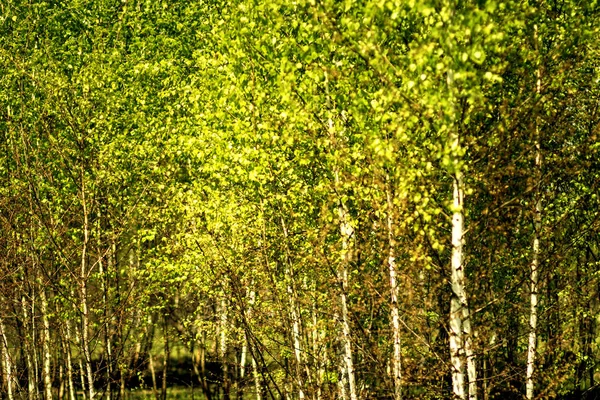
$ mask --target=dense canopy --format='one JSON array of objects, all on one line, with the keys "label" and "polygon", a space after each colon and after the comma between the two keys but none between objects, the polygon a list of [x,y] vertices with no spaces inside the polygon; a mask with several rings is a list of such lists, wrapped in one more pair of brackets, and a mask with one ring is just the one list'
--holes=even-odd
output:
[{"label": "dense canopy", "polygon": [[145,388],[159,400],[183,391],[184,398],[221,399],[476,399],[597,398],[600,369],[600,2],[594,1],[412,0],[176,0],[4,0],[0,7],[0,392],[5,399],[125,399]]}]

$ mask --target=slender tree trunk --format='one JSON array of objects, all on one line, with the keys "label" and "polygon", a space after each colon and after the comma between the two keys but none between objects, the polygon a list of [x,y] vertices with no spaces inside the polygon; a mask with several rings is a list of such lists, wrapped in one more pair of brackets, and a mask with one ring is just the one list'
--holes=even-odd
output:
[{"label": "slender tree trunk", "polygon": [[4,356],[3,335],[0,338],[0,399],[2,398],[1,394],[7,392],[7,375],[5,361]]},{"label": "slender tree trunk", "polygon": [[246,373],[247,353],[248,352],[247,341],[246,335],[244,333],[244,338],[241,351],[240,358],[239,375],[236,380],[236,395],[237,399],[244,399],[245,385],[244,378]]},{"label": "slender tree trunk", "polygon": [[80,283],[81,303],[82,308],[81,321],[81,345],[87,385],[88,399],[93,400],[95,397],[95,392],[92,365],[91,354],[89,344],[89,314],[87,302],[87,284],[85,281],[86,277],[81,276],[82,282]]},{"label": "slender tree trunk", "polygon": [[78,363],[79,371],[82,393],[83,400],[85,400],[88,398],[88,394],[86,390],[86,376],[85,363],[84,356],[81,351],[81,343],[82,343],[80,331],[78,325],[74,323],[75,335],[75,340],[79,345],[80,349],[80,353],[78,359]]},{"label": "slender tree trunk", "polygon": [[489,398],[488,381],[488,361],[489,355],[484,353],[482,363],[483,386],[483,400],[488,400]]},{"label": "slender tree trunk", "polygon": [[162,387],[161,392],[162,396],[162,400],[167,400],[167,384],[168,370],[170,354],[170,347],[168,329],[168,322],[165,314],[163,318],[163,330],[164,352],[163,364],[162,379]]},{"label": "slender tree trunk", "polygon": [[[324,372],[323,367],[325,364],[322,359],[320,347],[321,337],[318,326],[317,307],[316,293],[313,296],[313,300],[311,309],[312,319],[311,340],[312,338],[312,355],[316,369],[315,373],[316,395],[316,400],[321,400],[322,396],[322,385]],[[316,291],[316,287],[312,289]]]},{"label": "slender tree trunk", "polygon": [[[108,274],[111,270],[114,274],[114,300],[114,307],[120,307],[121,305],[120,301],[121,295],[120,291],[121,287],[120,280],[119,261],[117,253],[117,246],[114,234],[114,231],[111,235],[110,242],[111,250],[108,256],[107,268]],[[127,372],[127,367],[123,360],[122,352],[119,351],[121,357],[113,357],[113,373],[118,372],[119,385],[118,396],[119,400],[125,400],[125,395]],[[124,344],[122,338],[126,336],[123,331],[125,324],[121,321],[113,322],[112,319],[109,323],[111,327],[111,334],[115,339],[112,343],[119,343],[121,351],[123,348]],[[110,283],[107,276],[107,284],[110,288]]]},{"label": "slender tree trunk", "polygon": [[[248,352],[248,348],[250,344],[250,339],[247,328],[244,332],[244,339],[242,345],[241,357],[240,364],[240,380],[243,381],[245,377],[246,373],[246,367]],[[249,288],[247,291],[248,301],[248,305],[246,311],[246,320],[249,325],[252,318],[253,309],[255,297],[255,291]],[[243,386],[238,393],[238,398],[243,398]],[[251,284],[252,288],[254,285],[254,281]],[[256,375],[252,376],[255,377]]]},{"label": "slender tree trunk", "polygon": [[202,330],[201,339],[200,345],[198,351],[194,350],[193,355],[193,362],[194,372],[198,378],[200,384],[203,392],[207,400],[212,400],[212,392],[208,384],[206,368],[205,362],[206,354],[206,331]]},{"label": "slender tree trunk", "polygon": [[14,388],[13,365],[9,349],[6,333],[5,325],[3,320],[0,316],[0,348],[2,355],[3,370],[6,381],[6,393],[8,400],[14,400]]},{"label": "slender tree trunk", "polygon": [[[397,269],[395,256],[396,244],[394,232],[393,203],[391,189],[388,187],[386,191],[387,207],[388,253],[388,262],[390,285],[390,312],[393,336],[393,354],[392,358],[394,390],[394,400],[401,400],[402,396],[401,353],[400,330],[398,303]],[[386,180],[389,182],[389,176]]]},{"label": "slender tree trunk", "polygon": [[[587,356],[590,361],[591,359],[591,365],[586,366],[588,369],[589,384],[587,387],[592,389],[595,385],[595,376],[596,360],[593,347],[593,342],[596,336],[595,331],[596,319],[588,316],[587,335]],[[591,315],[595,315],[592,312]],[[589,309],[591,310],[591,306]]]},{"label": "slender tree trunk", "polygon": [[453,184],[453,205],[455,210],[452,220],[452,244],[451,277],[452,295],[450,307],[450,323],[449,342],[451,355],[453,392],[456,399],[466,400],[464,382],[465,384],[463,356],[463,322],[462,305],[461,298],[465,298],[464,291],[464,275],[462,261],[463,257],[462,250],[463,223],[462,204],[462,176],[458,174],[454,177]]},{"label": "slender tree trunk", "polygon": [[227,326],[228,322],[227,301],[224,292],[222,295],[220,307],[220,315],[219,338],[219,357],[222,365],[223,375],[223,397],[225,400],[229,400],[230,396],[229,368],[227,358],[228,349]]},{"label": "slender tree trunk", "polygon": [[[346,372],[351,400],[357,400],[357,393],[355,381],[355,374],[353,360],[351,334],[347,301],[348,275],[348,266],[352,260],[353,254],[354,229],[350,223],[348,211],[346,206],[340,198],[337,210],[340,223],[340,233],[342,240],[342,246],[341,259],[338,265],[336,275],[340,290],[341,325],[342,325],[344,355],[343,356],[343,364]],[[330,115],[327,122],[328,133],[333,143],[336,136],[333,119]],[[327,98],[327,107],[332,110],[333,106],[329,91],[329,82],[327,74],[325,74],[325,86]],[[334,177],[336,187],[340,187],[339,168],[336,164],[334,167]]]},{"label": "slender tree trunk", "polygon": [[42,334],[43,358],[43,368],[42,370],[44,386],[44,400],[50,400],[53,398],[52,388],[51,371],[50,336],[50,330],[48,316],[48,307],[46,295],[44,287],[40,284],[40,288],[39,288],[41,308],[40,310],[42,318]]},{"label": "slender tree trunk", "polygon": [[[584,317],[585,322],[586,322],[583,335],[585,339],[585,355],[587,362],[584,361],[588,379],[589,381],[586,388],[593,388],[595,385],[595,381],[594,376],[597,363],[595,353],[595,345],[597,318],[595,318],[596,313],[595,310],[596,308],[594,303],[597,301],[591,299],[598,296],[598,291],[593,291],[596,293],[590,295],[586,303],[587,313]],[[590,259],[589,261],[589,253],[586,259],[586,266],[589,267]],[[590,271],[587,267],[585,271]]]},{"label": "slender tree trunk", "polygon": [[21,298],[21,302],[23,318],[23,324],[25,335],[24,334],[25,350],[25,358],[27,370],[28,382],[28,399],[33,400],[37,399],[37,377],[35,373],[34,361],[33,360],[34,356],[32,346],[32,328],[30,322],[30,317],[28,311],[29,305],[24,294]]},{"label": "slender tree trunk", "polygon": [[70,325],[68,321],[65,324],[65,337],[63,341],[64,352],[66,359],[67,375],[69,394],[69,400],[76,400],[74,383],[73,380],[73,371],[71,349],[71,338]]},{"label": "slender tree trunk", "polygon": [[341,355],[342,360],[341,361],[339,374],[340,374],[338,381],[339,398],[342,400],[347,400],[348,398],[346,389],[347,385],[347,368],[346,370],[344,355]]},{"label": "slender tree trunk", "polygon": [[64,362],[63,362],[58,358],[61,356],[60,347],[58,347],[57,350],[57,356],[55,360],[55,365],[58,365],[58,371],[59,369],[58,376],[59,381],[58,394],[58,399],[60,400],[64,399],[66,390],[65,389],[67,385],[66,386],[65,379],[65,369]]},{"label": "slender tree trunk", "polygon": [[288,293],[290,297],[290,307],[292,322],[292,330],[294,350],[296,365],[296,379],[298,386],[298,395],[300,400],[304,400],[305,396],[303,388],[304,386],[304,382],[302,374],[302,346],[300,340],[300,326],[293,285],[292,281],[288,287]]},{"label": "slender tree trunk", "polygon": [[[535,363],[537,348],[537,324],[539,281],[540,234],[541,228],[541,216],[542,208],[540,191],[538,186],[536,193],[534,220],[534,235],[532,247],[532,257],[530,275],[530,301],[529,332],[527,358],[526,383],[526,399],[531,400],[534,398],[534,381]],[[541,177],[541,163],[542,165],[539,131],[539,122],[536,118],[535,135],[535,145],[536,149],[535,160],[536,179],[539,187]],[[538,97],[541,92],[541,72],[539,68],[536,71],[536,86],[535,90]],[[534,25],[534,38],[536,50],[538,46],[538,36],[537,25]]]},{"label": "slender tree trunk", "polygon": [[[255,387],[256,396],[256,400],[261,400],[261,392],[262,392],[260,379],[260,375],[258,369],[258,364],[255,357],[254,352],[251,352],[251,357],[253,378]],[[254,290],[250,289],[248,292],[248,301],[247,316],[246,318],[249,324],[252,318],[256,295]],[[244,350],[247,351],[249,346],[251,345],[247,330],[245,332]],[[242,372],[245,368],[245,363],[242,363]],[[243,373],[241,373],[241,377],[244,377]],[[254,285],[254,282],[251,284]]]},{"label": "slender tree trunk", "polygon": [[468,396],[469,400],[477,400],[478,395],[477,380],[477,365],[472,342],[473,334],[471,324],[470,310],[465,296],[463,303],[463,328],[465,344],[464,342],[467,367],[468,389]]},{"label": "slender tree trunk", "polygon": [[[467,392],[465,392],[465,364],[467,372],[468,396],[469,400],[477,400],[477,377],[476,360],[472,343],[472,332],[470,311],[468,305],[465,281],[465,272],[463,247],[464,243],[464,178],[460,166],[461,161],[458,153],[460,149],[460,141],[458,128],[454,127],[448,144],[450,149],[457,153],[453,155],[455,171],[453,171],[453,203],[452,232],[451,281],[452,295],[450,307],[450,346],[452,369],[453,392],[455,397],[462,400],[467,399]],[[451,99],[454,103],[452,90],[454,85],[454,72],[450,69],[447,78]]]},{"label": "slender tree trunk", "polygon": [[156,376],[156,371],[154,365],[154,358],[152,354],[150,354],[152,353],[148,354],[149,364],[150,374],[151,372],[152,388],[153,394],[156,400],[160,400],[160,395],[158,391],[157,381]]},{"label": "slender tree trunk", "polygon": [[[152,384],[152,388],[153,394],[156,400],[160,400],[160,395],[158,391],[156,372],[156,370],[154,364],[154,358],[152,353],[152,349],[151,347],[148,353],[149,367],[151,375]],[[151,319],[150,315],[148,319]]]},{"label": "slender tree trunk", "polygon": [[241,380],[245,379],[248,348],[248,339],[247,334],[244,334],[244,340],[242,344],[242,346],[240,358],[240,364],[239,377]]},{"label": "slender tree trunk", "polygon": [[255,385],[256,399],[257,400],[262,400],[262,395],[261,397],[262,390],[260,380],[260,375],[258,369],[258,364],[256,360],[256,358],[253,354],[252,358],[253,376]]},{"label": "slender tree trunk", "polygon": [[[348,211],[345,205],[340,201],[338,208],[338,214],[340,222],[340,232],[342,240],[342,258],[338,266],[337,277],[340,287],[341,322],[342,326],[344,354],[343,359],[346,372],[351,400],[357,400],[357,394],[355,380],[355,374],[353,360],[352,342],[347,301],[348,275],[348,266],[352,259],[353,253],[354,230],[349,221]],[[335,176],[336,184],[339,185],[339,173],[335,170]],[[332,129],[332,122],[330,119],[330,126]]]},{"label": "slender tree trunk", "polygon": [[[102,300],[104,348],[106,361],[106,381],[105,400],[111,400],[112,396],[113,361],[112,352],[111,333],[110,331],[111,323],[108,317],[109,313],[108,294],[108,279],[107,275],[110,268],[110,260],[106,271],[105,271],[102,253],[102,237],[101,216],[99,212],[97,227],[97,247],[100,254],[98,258],[99,274],[100,274],[101,284]],[[108,260],[112,256],[108,252]]]},{"label": "slender tree trunk", "polygon": [[95,396],[94,380],[92,366],[91,354],[89,344],[89,332],[90,326],[88,305],[87,282],[87,276],[88,272],[87,267],[87,249],[89,241],[89,219],[86,195],[84,172],[82,167],[81,174],[81,195],[83,211],[83,239],[81,255],[80,281],[79,285],[80,289],[81,323],[81,346],[84,358],[88,390],[88,394],[89,400],[94,400]]},{"label": "slender tree trunk", "polygon": [[107,381],[106,396],[106,400],[112,400],[113,386],[112,382],[114,375],[114,362],[113,357],[111,335],[109,329],[111,323],[107,320],[105,326],[106,330],[105,339],[105,346],[107,361],[107,368],[106,375]]},{"label": "slender tree trunk", "polygon": [[35,290],[32,290],[31,301],[31,319],[30,317],[31,324],[30,329],[31,327],[32,351],[32,355],[34,371],[35,381],[36,385],[34,389],[36,392],[36,397],[39,398],[40,397],[39,388],[39,379],[40,375],[39,370],[39,365],[38,348],[42,346],[38,346],[37,331],[38,331],[36,321],[36,301],[37,295]]},{"label": "slender tree trunk", "polygon": [[340,230],[342,237],[342,261],[338,269],[338,278],[341,288],[340,298],[341,308],[341,318],[343,335],[344,351],[344,360],[348,381],[351,400],[357,400],[357,393],[355,381],[355,373],[354,369],[349,315],[347,301],[348,275],[348,266],[352,258],[352,246],[354,231],[348,220],[348,213],[346,207],[341,203],[338,209],[340,220]]},{"label": "slender tree trunk", "polygon": [[285,240],[286,256],[286,261],[285,276],[287,287],[289,311],[292,322],[292,339],[296,364],[295,367],[295,377],[298,387],[298,396],[300,400],[305,398],[304,389],[303,368],[302,351],[300,325],[294,273],[292,269],[292,265],[288,242],[289,238],[287,228],[284,219],[281,217],[281,222]]},{"label": "slender tree trunk", "polygon": [[538,230],[541,226],[537,216],[541,210],[539,204],[539,200],[536,203],[536,217],[534,238],[532,247],[533,253],[530,275],[530,307],[528,349],[527,355],[526,390],[526,399],[531,400],[534,398],[534,378],[535,362],[537,346],[537,322],[539,271],[539,239]]},{"label": "slender tree trunk", "polygon": [[[472,344],[472,332],[470,314],[466,292],[463,261],[464,259],[463,248],[464,222],[463,207],[464,185],[461,172],[456,172],[454,182],[454,209],[460,211],[455,211],[453,217],[452,240],[452,279],[453,299],[451,305],[451,313],[455,320],[453,329],[462,323],[462,343],[460,343],[458,350],[458,356],[461,356],[460,352],[464,350],[466,361],[468,385],[468,396],[469,400],[477,400],[477,379],[476,362]],[[464,386],[464,373],[460,369],[457,385],[462,381]],[[464,389],[454,393],[461,396],[465,397]]]}]

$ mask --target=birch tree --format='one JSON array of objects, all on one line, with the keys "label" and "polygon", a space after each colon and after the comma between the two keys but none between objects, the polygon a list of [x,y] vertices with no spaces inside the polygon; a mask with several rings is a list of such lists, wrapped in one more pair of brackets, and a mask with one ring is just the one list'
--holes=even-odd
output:
[{"label": "birch tree", "polygon": [[[529,327],[527,358],[526,383],[526,396],[528,400],[534,399],[534,378],[535,362],[537,347],[537,325],[539,282],[540,254],[540,237],[542,225],[542,208],[541,187],[542,161],[539,126],[540,122],[536,115],[535,126],[535,137],[534,141],[535,151],[535,167],[536,185],[537,189],[535,194],[534,226],[533,234],[532,255],[530,278],[530,304]],[[541,75],[540,66],[538,65],[536,70],[535,89],[535,94],[538,99],[541,92]],[[534,25],[534,43],[537,51],[539,39],[537,25]]]}]

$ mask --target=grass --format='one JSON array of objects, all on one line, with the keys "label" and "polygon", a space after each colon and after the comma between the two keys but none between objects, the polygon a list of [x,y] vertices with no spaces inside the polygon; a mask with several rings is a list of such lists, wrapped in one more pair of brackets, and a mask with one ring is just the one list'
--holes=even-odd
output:
[{"label": "grass", "polygon": [[[206,400],[200,388],[195,388],[193,391],[191,388],[181,387],[167,388],[167,400]],[[126,391],[123,400],[156,400],[152,390],[148,389],[135,389],[137,390]],[[159,390],[159,396],[160,394],[160,388]]]}]

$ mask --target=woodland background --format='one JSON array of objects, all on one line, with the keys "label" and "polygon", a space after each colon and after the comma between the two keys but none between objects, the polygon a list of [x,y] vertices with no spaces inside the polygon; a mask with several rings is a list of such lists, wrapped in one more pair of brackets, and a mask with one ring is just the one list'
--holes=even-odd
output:
[{"label": "woodland background", "polygon": [[0,351],[3,399],[125,399],[135,387],[151,389],[157,399],[166,399],[168,387],[194,388],[198,399],[421,399],[598,398],[600,279],[600,124],[600,4],[596,1],[230,0],[149,1],[141,0],[7,0],[0,2]]}]

